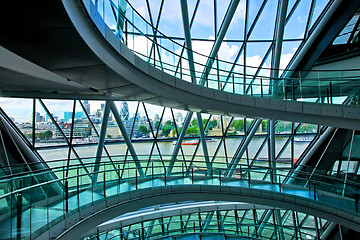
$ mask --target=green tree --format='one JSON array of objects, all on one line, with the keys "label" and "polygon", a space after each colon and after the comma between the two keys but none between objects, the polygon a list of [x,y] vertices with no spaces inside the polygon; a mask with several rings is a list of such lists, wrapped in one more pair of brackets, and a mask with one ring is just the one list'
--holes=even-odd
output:
[{"label": "green tree", "polygon": [[228,136],[236,136],[236,134],[237,136],[236,131],[232,132],[228,132],[227,135]]},{"label": "green tree", "polygon": [[142,134],[146,134],[150,132],[149,131],[146,127],[147,126],[141,125],[140,124],[138,131],[144,133]]},{"label": "green tree", "polygon": [[301,133],[309,133],[314,132],[315,128],[316,130],[316,125],[308,124],[303,124],[300,128],[298,132]]},{"label": "green tree", "polygon": [[26,133],[24,134],[26,138],[31,139],[32,137],[32,133]]},{"label": "green tree", "polygon": [[285,127],[284,122],[280,121],[276,124],[275,128],[275,132],[280,133],[284,132],[285,131]]},{"label": "green tree", "polygon": [[50,130],[48,130],[44,132],[44,135],[45,139],[51,139],[53,135],[53,132]]},{"label": "green tree", "polygon": [[171,130],[175,129],[174,126],[173,126],[169,124],[166,124],[162,126],[161,129],[164,136],[166,137],[170,134]]},{"label": "green tree", "polygon": [[235,129],[237,131],[244,131],[244,120],[242,119],[238,120],[234,120],[232,124],[232,125]]},{"label": "green tree", "polygon": [[154,125],[155,127],[155,129],[157,129],[160,123],[159,121],[156,121]]},{"label": "green tree", "polygon": [[208,121],[207,119],[202,119],[203,125],[205,127]]},{"label": "green tree", "polygon": [[170,120],[168,120],[165,122],[165,126],[166,125],[174,126],[174,122]]},{"label": "green tree", "polygon": [[194,126],[198,126],[198,121],[195,117],[191,122],[191,125]]},{"label": "green tree", "polygon": [[292,130],[292,124],[293,123],[289,122],[285,124],[285,131],[287,132],[291,132]]},{"label": "green tree", "polygon": [[189,126],[186,132],[186,134],[188,134],[190,136],[198,136],[199,134],[199,128],[196,126],[191,126],[190,128]]},{"label": "green tree", "polygon": [[249,128],[254,120],[246,120],[246,124],[247,130]]},{"label": "green tree", "polygon": [[43,140],[48,140],[52,138],[53,134],[54,133],[50,130],[46,130],[48,131],[37,133],[35,134],[36,138]]},{"label": "green tree", "polygon": [[265,132],[268,130],[268,121],[267,120],[263,120],[261,124],[262,126],[262,131]]},{"label": "green tree", "polygon": [[218,125],[218,123],[216,119],[212,120],[209,122],[208,129],[211,130]]}]

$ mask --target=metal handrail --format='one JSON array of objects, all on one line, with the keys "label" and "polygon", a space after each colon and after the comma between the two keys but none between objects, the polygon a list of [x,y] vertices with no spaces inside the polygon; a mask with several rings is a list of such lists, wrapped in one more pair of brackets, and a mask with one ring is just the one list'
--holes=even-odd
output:
[{"label": "metal handrail", "polygon": [[[337,70],[295,71],[284,69],[262,68],[262,71],[268,71],[268,75],[262,75],[237,72],[226,69],[244,68],[249,68],[251,73],[259,67],[246,66],[220,59],[216,59],[219,63],[218,73],[215,74],[207,70],[206,87],[212,88],[242,95],[246,95],[266,97],[273,97],[288,100],[304,99],[314,97],[324,97],[330,99],[327,103],[334,103],[333,98],[340,96],[348,96],[349,89],[354,87],[359,78],[360,69]],[[163,71],[179,77],[183,80],[188,81],[194,76],[199,79],[203,72],[196,69],[192,70],[185,66],[180,66],[180,71],[177,71],[183,60],[190,63],[190,60],[179,54],[174,50],[169,49],[166,45],[158,42],[153,39],[145,32],[144,28],[148,31],[156,32],[157,36],[165,39],[183,50],[185,49],[202,58],[208,58],[208,56],[187,48],[161,32],[150,23],[126,0],[128,6],[127,10],[131,13],[129,18],[123,11],[119,11],[118,6],[111,0],[106,0],[110,4],[104,4],[102,8],[103,12],[99,14],[106,26],[108,24],[106,20],[109,16],[114,16],[114,10],[122,20],[128,25],[135,30],[150,43],[152,49],[145,54],[137,51],[136,46],[131,50],[136,54],[144,59],[159,69]],[[173,63],[162,61],[155,56],[155,48],[159,48],[164,51],[177,61]],[[270,71],[274,70],[289,73],[293,77],[285,77],[276,78],[270,77]],[[191,62],[198,68],[208,69],[209,66],[195,61]],[[121,41],[126,43],[126,37],[118,35],[116,29],[112,31]],[[277,87],[277,94],[270,90]],[[124,34],[131,34],[125,28]],[[224,87],[228,84],[232,84],[232,87],[228,87]],[[90,0],[88,4],[93,4]],[[306,96],[310,93],[311,96]],[[84,2],[89,0],[83,0]]]}]

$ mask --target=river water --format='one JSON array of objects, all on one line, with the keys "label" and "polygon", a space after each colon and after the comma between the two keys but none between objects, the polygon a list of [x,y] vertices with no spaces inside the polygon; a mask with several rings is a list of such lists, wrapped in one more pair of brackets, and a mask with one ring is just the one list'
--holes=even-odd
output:
[{"label": "river water", "polygon": [[[175,145],[171,141],[165,142],[157,142],[157,146],[152,142],[132,142],[137,155],[150,155],[151,150],[153,155],[159,155],[159,150],[162,156],[171,155]],[[241,142],[242,138],[227,138],[223,141],[217,139],[211,142],[207,142],[207,145],[209,156],[213,156],[220,143],[221,145],[217,154],[218,157],[226,157],[231,158],[235,153]],[[64,159],[68,159],[68,147],[58,147],[60,148],[40,149],[38,151],[45,161]],[[96,156],[97,144],[91,145],[78,145],[73,147],[80,158],[92,158]],[[125,143],[113,143],[111,144],[106,144],[106,148],[111,156],[125,155],[127,148]],[[248,155],[249,159],[253,159],[261,146],[265,138],[263,137],[254,137],[248,147]],[[294,142],[294,158],[298,159],[305,149],[309,144],[309,142]],[[182,150],[185,155],[193,156],[197,145],[182,145]],[[276,140],[276,155],[282,149],[288,138],[282,137],[278,137]],[[287,145],[280,158],[288,161],[291,157],[291,144]],[[258,159],[268,159],[268,148],[266,143],[258,155]],[[37,147],[56,146],[56,143],[37,143]],[[202,145],[200,142],[196,155],[199,156],[203,155]],[[75,159],[76,155],[72,152],[71,157]],[[246,159],[246,153],[241,157]],[[105,151],[102,156],[106,156]],[[224,142],[225,140],[225,147],[224,148]]]}]

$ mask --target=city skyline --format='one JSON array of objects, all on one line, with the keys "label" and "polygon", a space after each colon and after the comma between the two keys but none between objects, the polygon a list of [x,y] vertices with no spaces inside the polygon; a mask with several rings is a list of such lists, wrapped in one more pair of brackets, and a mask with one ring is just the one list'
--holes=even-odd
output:
[{"label": "city skyline", "polygon": [[[3,109],[16,121],[13,122],[23,123],[30,122],[32,118],[32,112],[28,109],[32,109],[33,103],[33,99],[22,99],[4,98],[0,98],[0,103]],[[73,108],[73,100],[44,100],[48,109],[52,114],[60,119],[64,119],[64,112],[72,112]],[[90,115],[95,115],[94,112],[101,108],[101,104],[106,103],[104,101],[82,100],[84,105],[84,101],[88,102],[90,111]],[[162,113],[158,111],[163,108],[161,107],[149,104],[145,104],[148,113],[150,118],[154,118],[155,114],[161,115]],[[135,112],[137,107],[138,101],[126,101],[129,107],[129,117],[135,117]],[[37,101],[36,103],[36,112],[38,112],[43,116],[47,116],[45,111]],[[169,111],[165,111],[164,118],[165,120],[172,119],[171,113]],[[142,116],[146,115],[144,110],[140,103],[138,115]],[[75,112],[83,112],[83,110],[80,105],[81,104],[76,103],[76,108]],[[122,101],[115,102],[117,108],[120,113],[121,105]],[[181,112],[183,116],[187,111],[174,109],[174,113],[177,112]],[[85,103],[84,107],[86,108]]]}]

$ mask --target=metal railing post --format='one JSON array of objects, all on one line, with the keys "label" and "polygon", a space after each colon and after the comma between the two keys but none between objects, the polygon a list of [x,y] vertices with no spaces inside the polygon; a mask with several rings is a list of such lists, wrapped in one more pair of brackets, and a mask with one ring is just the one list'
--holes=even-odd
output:
[{"label": "metal railing post", "polygon": [[152,170],[152,179],[154,179],[154,165],[152,161],[152,168],[151,166]]},{"label": "metal railing post", "polygon": [[192,165],[191,168],[192,172],[191,170],[192,174],[191,175],[192,183],[193,185],[194,179],[194,169]]},{"label": "metal railing post", "polygon": [[281,179],[279,175],[278,185],[279,183],[279,192],[281,192]]},{"label": "metal railing post", "polygon": [[137,169],[133,169],[135,170],[135,179],[136,191],[138,188],[138,174]]},{"label": "metal railing post", "polygon": [[103,179],[103,190],[105,201],[106,199],[106,165],[104,162],[104,166]]},{"label": "metal railing post", "polygon": [[[20,240],[21,238],[22,219],[22,207],[23,203],[22,198],[22,191],[20,191],[17,195],[17,201],[16,205],[17,213],[16,223],[17,233],[17,239]],[[22,187],[22,180],[20,180],[19,185],[19,189],[23,188]]]},{"label": "metal railing post", "polygon": [[292,80],[292,89],[293,101],[296,101],[295,90],[294,80]]},{"label": "metal railing post", "polygon": [[182,178],[184,178],[184,163],[182,161]]},{"label": "metal railing post", "polygon": [[67,214],[68,210],[68,201],[69,197],[68,190],[68,182],[69,181],[65,180],[65,211]]},{"label": "metal railing post", "polygon": [[221,169],[219,169],[219,180],[220,186],[222,182],[221,175]]},{"label": "metal railing post", "polygon": [[120,170],[120,164],[118,164],[118,183],[120,188],[121,179],[120,181],[120,178],[121,177]]},{"label": "metal railing post", "polygon": [[333,99],[332,95],[333,97],[332,90],[332,83],[331,80],[329,85],[330,95],[330,101],[331,105],[333,103]]}]

